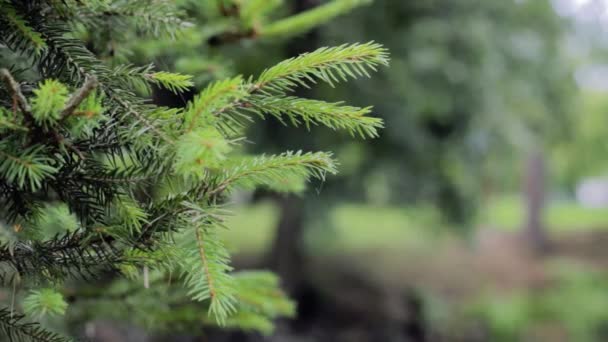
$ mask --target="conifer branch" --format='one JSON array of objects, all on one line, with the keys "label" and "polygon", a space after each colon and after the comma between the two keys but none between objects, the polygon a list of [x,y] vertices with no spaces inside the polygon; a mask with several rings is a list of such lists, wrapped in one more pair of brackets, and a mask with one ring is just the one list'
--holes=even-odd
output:
[{"label": "conifer branch", "polygon": [[44,147],[40,145],[30,147],[25,149],[17,150],[13,147],[9,146],[7,142],[2,141],[0,144],[0,173],[8,182],[16,185],[21,189],[28,189],[32,191],[38,190],[42,185],[44,179],[53,177],[59,171],[54,166],[50,165],[53,161],[43,154]]},{"label": "conifer branch", "polygon": [[306,32],[313,28],[326,23],[338,16],[343,14],[356,7],[369,4],[372,0],[333,0],[308,10],[271,23],[261,28],[259,35],[264,38],[284,38]]},{"label": "conifer branch", "polygon": [[378,129],[383,127],[382,119],[378,118],[367,116],[371,111],[371,107],[361,108],[341,105],[343,103],[330,103],[322,101],[298,98],[296,97],[253,97],[250,99],[254,108],[264,113],[270,114],[284,123],[284,116],[293,125],[297,127],[302,123],[309,129],[311,124],[316,125],[321,124],[332,129],[337,130],[341,129],[346,130],[352,135],[358,134],[362,138],[373,138],[378,136]]},{"label": "conifer branch", "polygon": [[[323,180],[326,173],[335,174],[337,171],[335,162],[331,159],[331,154],[322,152],[312,153],[305,153],[299,152],[287,152],[280,155],[266,157],[262,156],[244,160],[238,165],[227,171],[223,178],[215,188],[207,193],[208,197],[216,196],[231,186],[241,186],[247,188],[254,188],[258,186],[265,186],[279,190],[283,189],[289,192],[290,186],[289,180],[294,181],[298,179],[308,180],[311,176]],[[296,188],[299,188],[299,182],[296,183]]]},{"label": "conifer branch", "polygon": [[[194,252],[188,252],[182,259],[182,267],[189,296],[196,301],[210,300],[209,314],[215,318],[220,325],[225,324],[226,319],[232,314],[236,312],[236,295],[234,287],[234,280],[229,273],[232,269],[229,265],[230,258],[228,252],[213,227],[199,225],[195,227],[196,237],[194,244]],[[192,245],[190,241],[185,241],[185,245]]]},{"label": "conifer branch", "polygon": [[63,279],[70,277],[77,277],[88,279],[97,277],[99,269],[108,270],[114,270],[115,266],[121,261],[119,251],[110,243],[101,239],[90,239],[88,234],[81,232],[75,232],[59,236],[47,241],[20,241],[14,244],[0,245],[0,279],[7,280],[14,272],[31,277],[37,276],[41,278],[50,280]]},{"label": "conifer branch", "polygon": [[4,336],[10,342],[71,342],[71,339],[66,338],[54,332],[46,330],[36,323],[24,322],[24,315],[14,313],[10,308],[0,308],[0,336]]},{"label": "conifer branch", "polygon": [[317,79],[323,81],[333,86],[336,83],[363,76],[369,77],[368,70],[375,70],[377,65],[388,65],[388,53],[381,45],[372,42],[364,44],[353,44],[334,47],[324,47],[284,61],[264,71],[252,86],[254,91],[269,91],[281,93],[292,90],[296,87],[300,86],[308,88],[310,84],[315,84]]},{"label": "conifer branch", "polygon": [[11,122],[7,120],[4,118],[0,117],[0,128],[6,128],[14,130],[26,132],[29,131],[29,128],[20,125],[15,123],[16,122]]},{"label": "conifer branch", "polygon": [[180,13],[174,1],[160,0],[140,0],[120,1],[112,0],[103,2],[97,1],[90,1],[82,3],[77,9],[78,13],[75,19],[80,22],[92,27],[98,26],[111,20],[118,27],[112,27],[109,29],[125,29],[130,24],[134,26],[139,32],[143,32],[151,35],[155,37],[167,36],[174,38],[179,34],[182,29],[193,25],[192,24],[180,18]]},{"label": "conifer branch", "polygon": [[149,82],[153,82],[155,84],[160,85],[176,94],[177,94],[186,90],[195,85],[192,81],[192,76],[188,75],[182,75],[182,74],[159,71],[151,74],[145,75]]},{"label": "conifer branch", "polygon": [[145,115],[141,113],[129,103],[123,99],[117,96],[114,96],[114,100],[125,110],[125,116],[132,115],[137,118],[139,122],[144,124],[147,128],[155,133],[159,137],[163,140],[171,145],[175,143],[171,138],[157,127],[149,118],[145,117]]},{"label": "conifer branch", "polygon": [[8,70],[3,67],[0,71],[0,76],[6,85],[13,98],[13,100],[17,105],[22,112],[26,115],[31,116],[31,108],[28,102],[22,92],[19,85],[14,79]]},{"label": "conifer branch", "polygon": [[[38,62],[44,74],[57,77],[65,78],[66,74],[73,80],[80,81],[90,75],[96,75],[103,86],[103,92],[114,101],[108,101],[115,108],[119,108],[120,117],[123,121],[135,117],[140,124],[146,126],[148,130],[154,133],[161,139],[170,144],[174,142],[153,123],[151,119],[146,117],[147,111],[139,104],[141,100],[135,97],[131,90],[124,89],[125,84],[130,84],[127,79],[117,77],[100,61],[77,40],[65,37],[67,29],[60,25],[47,25],[40,25],[40,31],[47,42],[48,48]],[[129,135],[137,135],[142,133],[134,133]]]},{"label": "conifer branch", "polygon": [[306,88],[320,80],[332,85],[341,81],[346,81],[350,78],[369,76],[368,70],[375,70],[378,65],[388,65],[388,53],[380,44],[371,42],[364,44],[354,44],[328,48],[322,48],[284,61],[264,71],[255,82],[250,81],[242,85],[244,94],[235,97],[229,102],[224,103],[221,107],[210,109],[215,117],[227,112],[237,116],[241,111],[259,114],[269,114],[281,120],[283,116],[289,117],[291,123],[297,126],[301,122],[307,124],[321,124],[334,129],[347,129],[352,135],[357,134],[362,137],[376,137],[378,129],[383,127],[381,119],[365,116],[370,113],[370,108],[361,108],[342,106],[338,103],[330,103],[284,96],[286,92],[292,91],[299,86]]},{"label": "conifer branch", "polygon": [[[24,46],[29,44],[33,45],[34,51],[37,53],[46,47],[46,43],[39,33],[33,30],[20,14],[17,13],[14,7],[5,1],[0,2],[3,13],[0,13],[0,24],[11,25],[14,29],[10,33],[0,39],[9,42],[13,42]],[[5,23],[2,17],[7,18]]]},{"label": "conifer branch", "polygon": [[[222,109],[226,106],[232,107],[235,103],[248,94],[242,89],[242,77],[236,77],[234,78],[216,82],[208,86],[190,102],[185,113],[185,119],[187,126],[185,131],[190,132],[199,124],[209,124],[213,119],[210,114],[217,116],[221,113]],[[206,119],[206,122],[198,122]]]},{"label": "conifer branch", "polygon": [[209,289],[209,295],[212,301],[216,298],[216,293],[213,282],[213,279],[210,274],[209,267],[206,254],[204,245],[201,234],[201,229],[195,229],[196,239],[202,266],[204,271],[205,277],[205,281],[207,282]]},{"label": "conifer branch", "polygon": [[74,111],[91,92],[97,87],[98,83],[97,79],[94,75],[90,75],[86,77],[84,84],[70,97],[65,107],[61,112],[60,120],[63,120],[69,116],[73,114]]}]

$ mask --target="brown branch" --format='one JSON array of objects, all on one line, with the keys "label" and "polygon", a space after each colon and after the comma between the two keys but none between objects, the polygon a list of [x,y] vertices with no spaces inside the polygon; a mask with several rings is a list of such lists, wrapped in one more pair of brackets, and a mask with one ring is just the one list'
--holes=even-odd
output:
[{"label": "brown branch", "polygon": [[63,145],[63,146],[77,154],[80,158],[82,160],[86,159],[82,152],[70,143],[66,141],[64,136],[58,132],[54,130],[53,129],[50,133],[53,138],[58,145],[59,146]]},{"label": "brown branch", "polygon": [[[23,112],[28,123],[36,129],[36,133],[31,135],[37,139],[50,136],[58,145],[63,145],[77,154],[81,159],[85,159],[84,155],[77,148],[66,142],[64,137],[61,134],[54,130],[48,133],[41,132],[39,127],[35,127],[35,121],[32,115],[31,108],[25,97],[21,91],[20,86],[14,79],[8,70],[3,67],[0,71],[0,77],[5,83],[8,89],[12,94],[13,100],[19,109]],[[85,83],[70,99],[66,107],[62,112],[62,119],[68,116],[88,95],[97,84],[97,79],[93,76],[85,81]]]},{"label": "brown branch", "polygon": [[234,43],[238,42],[245,39],[256,39],[259,35],[258,31],[254,28],[240,31],[228,31],[214,35],[207,40],[207,44],[211,46],[217,46]]},{"label": "brown branch", "polygon": [[[225,31],[212,36],[207,39],[207,44],[211,46],[218,46],[238,42],[244,39],[254,39],[258,37],[258,30],[254,27],[247,29],[237,29]],[[222,0],[218,0],[218,10],[221,15],[227,18],[233,18],[241,20],[241,8],[238,3],[226,4]]]},{"label": "brown branch", "polygon": [[97,78],[93,75],[87,76],[85,81],[83,85],[71,96],[61,114],[61,120],[62,120],[73,114],[75,110],[93,90],[97,87],[98,83]]},{"label": "brown branch", "polygon": [[0,77],[5,83],[9,90],[12,94],[14,102],[15,101],[19,108],[24,114],[31,115],[31,108],[28,103],[25,97],[21,91],[20,86],[15,80],[10,73],[8,69],[2,68],[0,71]]},{"label": "brown branch", "polygon": [[240,17],[240,8],[238,4],[234,3],[229,5],[225,4],[223,0],[218,0],[218,4],[219,12],[220,12],[222,16],[229,17],[236,17],[236,18]]}]

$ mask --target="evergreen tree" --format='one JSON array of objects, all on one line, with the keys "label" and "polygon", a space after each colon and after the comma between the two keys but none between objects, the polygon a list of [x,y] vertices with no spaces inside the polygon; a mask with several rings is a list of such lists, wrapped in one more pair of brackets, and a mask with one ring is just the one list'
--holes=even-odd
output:
[{"label": "evergreen tree", "polygon": [[[225,40],[242,34],[274,37],[301,32],[365,1],[341,0],[327,4],[324,10],[313,11],[262,25],[276,1],[248,1],[246,7],[235,7],[227,1],[206,1],[203,6],[214,4],[223,17],[209,26],[193,25],[184,19],[189,11],[170,1],[0,0],[0,225],[3,233],[0,248],[0,279],[10,294],[0,314],[0,335],[11,341],[60,341],[69,340],[48,329],[54,318],[70,312],[68,301],[90,296],[99,314],[126,318],[158,327],[199,322],[270,332],[274,317],[293,315],[294,305],[282,294],[277,277],[265,271],[232,271],[229,255],[218,233],[227,212],[226,197],[236,189],[261,187],[281,192],[301,192],[306,181],[337,172],[331,153],[290,151],[275,155],[245,155],[243,130],[251,119],[272,118],[293,126],[323,125],[362,137],[376,137],[383,121],[368,115],[371,109],[296,97],[293,90],[322,82],[332,85],[365,75],[388,62],[386,50],[376,43],[354,44],[323,48],[281,62],[254,77],[237,76],[211,82],[181,109],[154,105],[146,98],[152,88],[162,88],[177,94],[193,90],[193,76],[128,64],[127,50],[112,49],[115,44],[153,37],[162,41],[198,31],[214,32],[207,41]],[[77,280],[98,280],[121,279],[106,284],[101,293],[90,291]],[[138,315],[114,309],[118,303],[132,306]]]}]

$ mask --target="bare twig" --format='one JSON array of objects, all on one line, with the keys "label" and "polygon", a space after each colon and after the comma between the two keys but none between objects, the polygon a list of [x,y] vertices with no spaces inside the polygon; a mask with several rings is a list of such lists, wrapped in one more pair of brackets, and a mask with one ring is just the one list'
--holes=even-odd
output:
[{"label": "bare twig", "polygon": [[29,115],[31,114],[31,108],[28,103],[25,97],[21,91],[20,86],[15,80],[10,73],[8,69],[2,68],[0,71],[0,76],[8,88],[12,95],[15,102],[23,113]]},{"label": "bare twig", "polygon": [[98,84],[97,78],[93,75],[89,75],[86,79],[83,85],[71,96],[61,114],[61,120],[62,120],[73,114],[75,110],[90,93],[95,89]]}]

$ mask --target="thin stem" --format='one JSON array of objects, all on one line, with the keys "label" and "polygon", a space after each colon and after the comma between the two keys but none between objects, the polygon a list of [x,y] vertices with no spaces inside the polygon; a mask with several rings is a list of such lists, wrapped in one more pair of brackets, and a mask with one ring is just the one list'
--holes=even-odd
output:
[{"label": "thin stem", "polygon": [[205,252],[204,246],[202,238],[200,231],[201,229],[197,227],[195,230],[196,234],[197,243],[199,248],[199,253],[204,270],[207,281],[209,288],[209,293],[212,300],[216,297],[215,289],[213,284],[213,280],[210,274],[207,258]]},{"label": "thin stem", "polygon": [[0,76],[6,85],[8,89],[12,94],[14,100],[17,104],[20,110],[27,115],[31,115],[31,108],[28,103],[25,97],[21,91],[20,86],[15,80],[10,73],[8,69],[2,68],[0,71]]},{"label": "thin stem", "polygon": [[61,113],[61,120],[62,120],[73,114],[74,111],[91,92],[97,87],[98,83],[97,78],[93,75],[87,77],[84,83],[72,96],[68,101],[65,107]]}]

